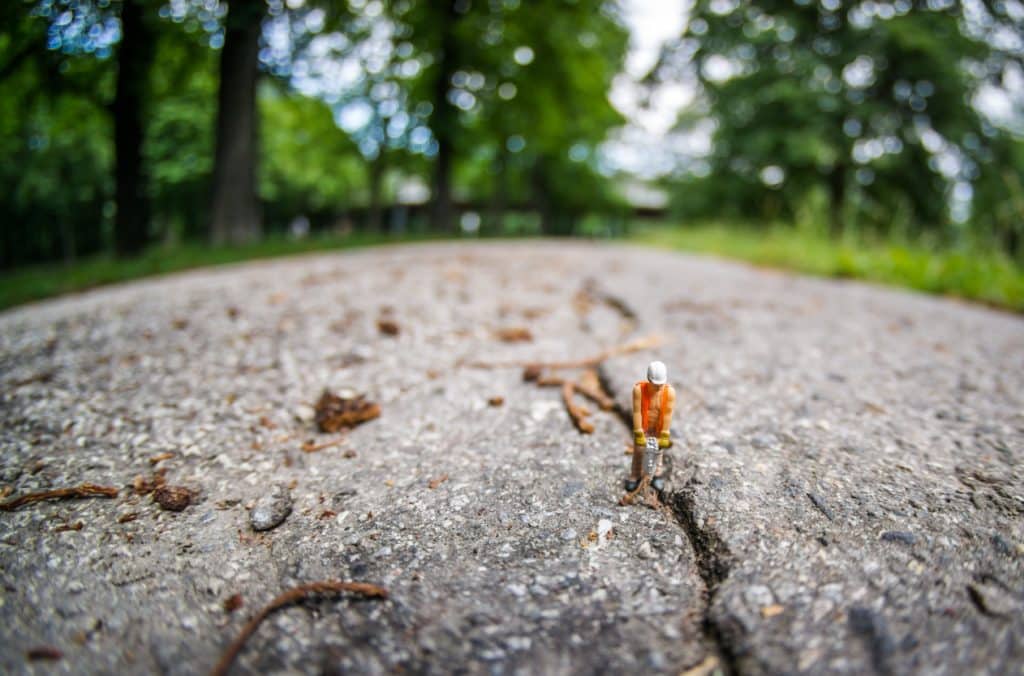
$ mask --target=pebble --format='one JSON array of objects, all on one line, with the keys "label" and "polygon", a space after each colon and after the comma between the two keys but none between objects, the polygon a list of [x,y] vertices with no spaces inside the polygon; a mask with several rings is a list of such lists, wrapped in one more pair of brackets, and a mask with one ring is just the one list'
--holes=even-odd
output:
[{"label": "pebble", "polygon": [[153,494],[154,499],[164,510],[179,512],[183,510],[191,504],[192,496],[192,491],[184,487],[180,486],[165,485],[156,489]]},{"label": "pebble", "polygon": [[916,543],[916,537],[913,533],[905,531],[883,531],[880,536],[881,541],[894,542],[898,542],[909,545],[912,545]]},{"label": "pebble", "polygon": [[637,551],[637,555],[642,559],[646,560],[655,558],[655,553],[651,544],[649,541],[644,541],[639,547]]},{"label": "pebble", "polygon": [[276,483],[268,493],[262,496],[257,500],[250,513],[250,520],[253,530],[262,531],[271,529],[282,523],[292,510],[292,499],[290,493],[286,487]]}]

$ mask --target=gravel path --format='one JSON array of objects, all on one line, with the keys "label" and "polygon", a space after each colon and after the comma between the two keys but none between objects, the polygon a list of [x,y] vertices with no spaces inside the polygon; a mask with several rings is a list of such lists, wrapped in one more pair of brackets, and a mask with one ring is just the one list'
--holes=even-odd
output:
[{"label": "gravel path", "polygon": [[[119,488],[119,497],[40,502],[0,514],[0,671],[8,673],[207,673],[251,614],[288,587],[328,579],[367,581],[389,589],[387,602],[336,597],[290,606],[267,619],[244,647],[233,673],[627,673],[713,673],[1024,673],[1024,320],[977,307],[859,284],[809,279],[717,261],[634,248],[573,243],[405,246],[238,265],[116,287],[0,313],[0,486],[19,494],[88,482]],[[519,368],[479,369],[467,363],[575,359],[653,332],[666,336],[661,349],[607,360],[599,375],[622,408],[650,357],[662,358],[680,395],[673,474],[664,510],[617,506],[629,461],[621,411],[593,411],[594,434],[580,435],[567,418],[559,390],[523,382]],[[319,434],[310,409],[324,388],[368,394],[383,414],[345,434]],[[183,512],[168,511],[134,488],[158,472],[194,496]],[[282,524],[255,532],[251,509],[287,506]],[[500,330],[528,328],[532,341],[502,342]]]}]

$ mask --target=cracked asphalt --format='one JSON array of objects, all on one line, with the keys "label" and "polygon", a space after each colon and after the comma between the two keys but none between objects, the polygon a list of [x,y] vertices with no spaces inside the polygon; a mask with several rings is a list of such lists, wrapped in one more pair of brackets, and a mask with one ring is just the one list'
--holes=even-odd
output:
[{"label": "cracked asphalt", "polygon": [[[0,670],[9,673],[208,673],[247,619],[275,596],[296,585],[328,579],[367,581],[389,589],[388,601],[330,597],[298,603],[271,615],[247,642],[231,673],[682,673],[1024,674],[1024,320],[988,309],[857,283],[811,279],[710,259],[612,244],[507,243],[404,246],[227,266],[98,290],[0,313],[0,488],[12,496],[87,482],[119,488],[119,497],[40,502],[0,514]],[[679,395],[672,474],[663,510],[618,506],[629,463],[624,413],[631,387],[653,357],[666,362]],[[598,373],[620,410],[592,410],[593,435],[575,431],[558,391],[522,381],[521,368],[475,368],[470,364],[574,360],[652,333],[665,337],[661,348],[607,359]],[[310,408],[323,390],[366,394],[381,405],[382,416],[342,434],[318,434]],[[167,511],[133,487],[157,473],[195,495],[183,512]],[[282,524],[254,531],[250,509],[274,494],[292,503]],[[533,340],[503,342],[502,329],[526,329]]]}]

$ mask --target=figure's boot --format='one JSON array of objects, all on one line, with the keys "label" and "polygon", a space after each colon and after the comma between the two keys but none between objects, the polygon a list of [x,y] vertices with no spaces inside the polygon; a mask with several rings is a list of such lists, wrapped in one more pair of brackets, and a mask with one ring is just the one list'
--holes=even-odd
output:
[{"label": "figure's boot", "polygon": [[634,444],[632,457],[630,477],[625,481],[624,486],[625,490],[630,493],[634,491],[638,488],[643,469],[643,463],[645,447]]},{"label": "figure's boot", "polygon": [[664,489],[665,485],[665,477],[663,471],[663,464],[664,450],[659,447],[656,453],[655,468],[652,476],[651,485],[660,495]]}]

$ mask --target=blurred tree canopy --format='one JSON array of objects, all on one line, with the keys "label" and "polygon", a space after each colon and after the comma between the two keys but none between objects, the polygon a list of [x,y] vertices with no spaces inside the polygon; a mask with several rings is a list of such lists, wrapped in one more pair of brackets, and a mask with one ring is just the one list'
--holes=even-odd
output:
[{"label": "blurred tree canopy", "polygon": [[0,244],[0,267],[109,251],[131,256],[150,243],[186,239],[239,242],[286,230],[296,218],[318,228],[383,228],[415,224],[451,231],[467,209],[486,213],[485,227],[500,231],[506,209],[535,211],[543,232],[571,233],[585,213],[618,208],[606,175],[598,171],[596,149],[610,128],[623,122],[606,94],[626,52],[627,34],[615,3],[607,0],[441,0],[437,2],[355,0],[11,0],[0,9],[0,144],[8,160],[0,169],[8,187],[0,207],[5,226]]},{"label": "blurred tree canopy", "polygon": [[684,126],[709,117],[715,121],[711,154],[695,162],[676,203],[684,213],[762,219],[825,220],[833,232],[856,227],[913,232],[948,229],[962,219],[973,190],[973,223],[1018,251],[1022,220],[1020,137],[986,119],[974,104],[984,87],[1001,87],[1009,77],[1020,77],[1024,53],[1024,10],[1019,3],[982,0],[910,0],[847,2],[836,0],[697,0],[682,38],[668,46],[651,78],[658,82],[690,78],[699,85],[699,102],[680,121]]}]

